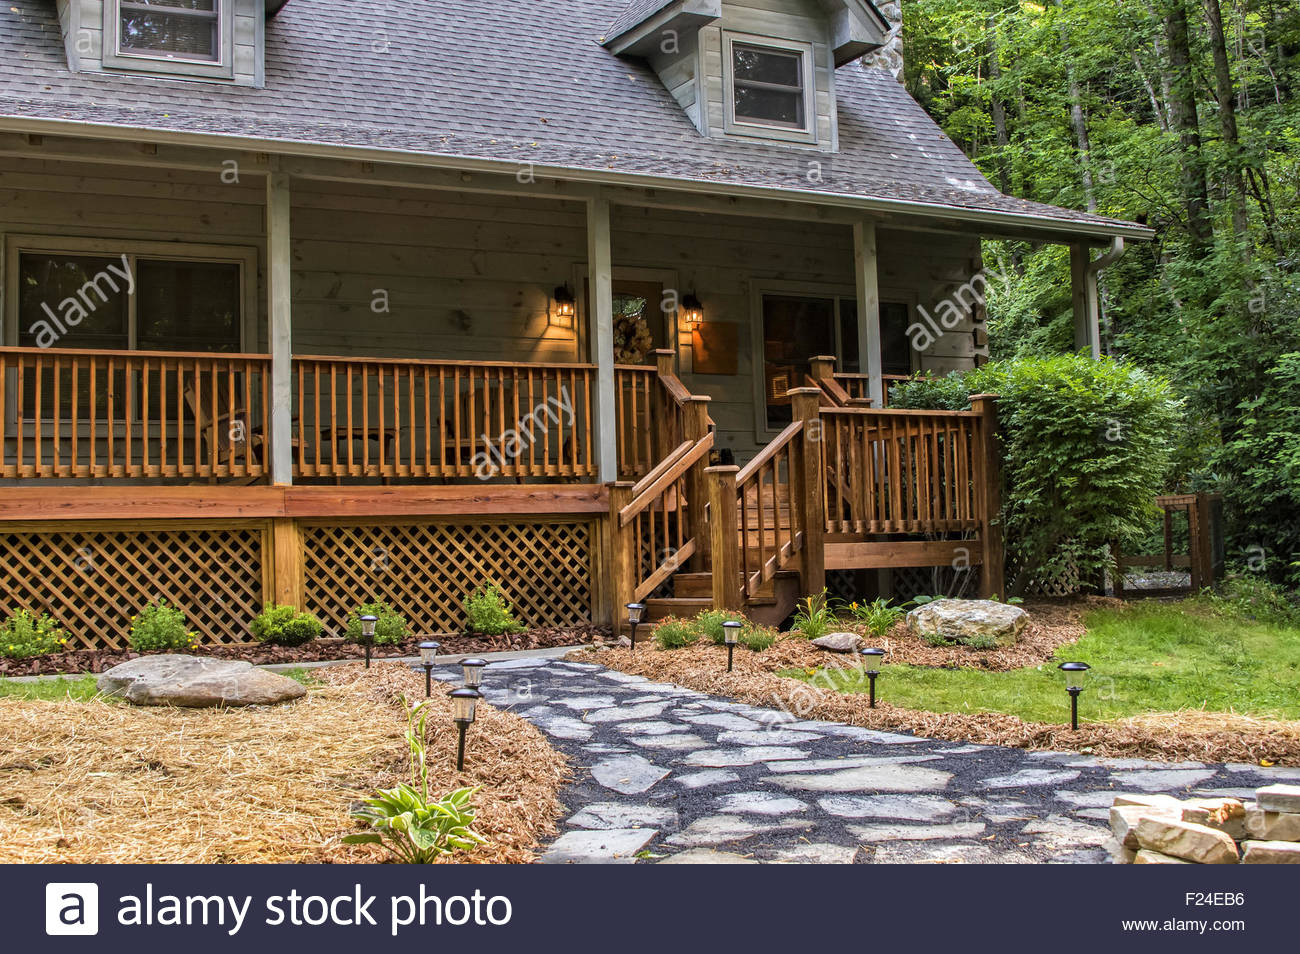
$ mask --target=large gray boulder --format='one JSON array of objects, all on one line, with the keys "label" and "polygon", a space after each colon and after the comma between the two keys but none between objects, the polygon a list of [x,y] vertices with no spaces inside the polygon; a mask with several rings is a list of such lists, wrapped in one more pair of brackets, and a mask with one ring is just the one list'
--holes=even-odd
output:
[{"label": "large gray boulder", "polygon": [[943,599],[922,605],[907,614],[906,623],[911,632],[921,637],[932,636],[966,644],[973,642],[977,645],[991,639],[1001,646],[1013,645],[1028,622],[1028,614],[1019,607],[994,601]]},{"label": "large gray boulder", "polygon": [[97,681],[98,690],[107,694],[119,696],[136,705],[166,705],[186,707],[269,705],[296,699],[305,695],[306,689],[295,680],[255,667],[244,661],[230,661],[204,657],[168,654],[137,658],[105,671]]}]

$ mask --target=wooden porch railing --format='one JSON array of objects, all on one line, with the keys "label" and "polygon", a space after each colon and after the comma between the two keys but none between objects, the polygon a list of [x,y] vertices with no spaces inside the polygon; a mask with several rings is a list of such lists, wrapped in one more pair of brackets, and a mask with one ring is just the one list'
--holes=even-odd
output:
[{"label": "wooden porch railing", "polygon": [[973,411],[924,411],[862,408],[823,408],[822,412],[823,450],[826,481],[826,527],[830,532],[863,534],[945,532],[978,529],[985,521],[983,486],[986,481],[981,413]]},{"label": "wooden porch railing", "polygon": [[317,356],[302,356],[293,360],[296,404],[294,474],[302,477],[523,478],[591,478],[597,471],[592,442],[591,398],[595,368],[584,364],[524,364]]},{"label": "wooden porch railing", "polygon": [[616,365],[615,373],[618,467],[619,479],[635,481],[646,475],[686,438],[697,439],[701,434],[689,434],[691,417],[690,402],[695,399],[672,370],[676,353],[669,348],[655,351],[656,365]]},{"label": "wooden porch railing", "polygon": [[0,357],[0,476],[11,478],[260,478],[266,471],[266,439],[268,431],[269,356],[242,354],[194,354],[170,352],[3,348]]}]

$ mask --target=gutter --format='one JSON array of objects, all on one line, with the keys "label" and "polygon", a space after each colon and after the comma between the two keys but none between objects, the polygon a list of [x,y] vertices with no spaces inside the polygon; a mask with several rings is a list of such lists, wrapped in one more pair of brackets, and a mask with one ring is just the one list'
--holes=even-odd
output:
[{"label": "gutter", "polygon": [[1124,237],[1114,236],[1110,248],[1099,257],[1088,262],[1085,269],[1085,286],[1086,304],[1090,327],[1089,334],[1093,360],[1099,360],[1101,356],[1099,278],[1100,272],[1116,262],[1125,254],[1126,248]]},{"label": "gutter", "polygon": [[[714,196],[784,201],[813,206],[854,209],[867,213],[938,216],[974,224],[1009,226],[1115,241],[1123,236],[1147,242],[1155,238],[1155,230],[1136,224],[1103,225],[1042,218],[1028,214],[967,209],[933,202],[869,197],[848,193],[794,191],[771,186],[754,186],[679,179],[653,174],[626,173],[532,163],[531,167],[538,176],[594,185],[610,185]],[[196,133],[72,120],[0,116],[0,131],[34,135],[75,136],[99,140],[137,143],[146,141],[160,144],[242,150],[270,155],[387,163],[422,168],[515,176],[520,160],[448,156],[381,147],[336,145],[286,139],[271,140],[227,133]]]}]

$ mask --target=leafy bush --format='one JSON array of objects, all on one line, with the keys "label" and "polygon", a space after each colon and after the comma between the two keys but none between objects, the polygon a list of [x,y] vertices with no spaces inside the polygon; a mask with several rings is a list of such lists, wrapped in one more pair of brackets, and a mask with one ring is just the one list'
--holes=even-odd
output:
[{"label": "leafy bush", "polygon": [[343,842],[353,844],[385,844],[403,864],[426,864],[457,849],[472,849],[487,842],[471,828],[477,813],[470,800],[479,788],[460,788],[439,799],[430,801],[428,791],[428,772],[425,737],[428,702],[409,708],[406,734],[413,784],[401,783],[391,789],[381,790],[352,812],[353,817],[369,825],[372,830],[345,836]]},{"label": "leafy bush", "polygon": [[1283,588],[1270,582],[1267,578],[1256,576],[1234,576],[1224,581],[1216,591],[1206,591],[1202,597],[1203,601],[1220,612],[1263,622],[1296,625],[1300,625],[1300,607],[1293,603]]},{"label": "leafy bush", "polygon": [[714,645],[724,645],[725,637],[725,631],[722,624],[729,621],[738,621],[748,626],[748,622],[741,613],[721,610],[706,610],[700,612],[695,618],[695,622],[702,636],[707,637]]},{"label": "leafy bush", "polygon": [[348,616],[345,634],[346,639],[355,642],[362,642],[360,617],[367,615],[373,615],[377,617],[374,640],[375,644],[379,645],[400,643],[409,633],[408,620],[383,600],[359,605]]},{"label": "leafy bush", "polygon": [[870,603],[860,604],[855,602],[850,605],[850,609],[856,619],[863,623],[871,634],[878,638],[886,637],[895,624],[905,616],[906,612],[905,608],[892,606],[887,598],[878,598]]},{"label": "leafy bush", "polygon": [[740,643],[752,651],[761,652],[771,647],[777,641],[777,633],[772,629],[751,624],[740,634]]},{"label": "leafy bush", "polygon": [[1067,560],[1078,565],[1081,579],[1098,579],[1111,564],[1110,545],[1118,542],[1122,546],[1140,536],[1167,477],[1179,409],[1166,380],[1112,359],[1095,361],[1081,354],[994,362],[972,371],[942,379],[919,379],[897,389],[895,407],[954,406],[961,392],[1000,394],[999,417],[1003,455],[1003,521],[1009,561],[1017,570],[1007,589],[1022,594],[1033,577]]},{"label": "leafy bush", "polygon": [[669,617],[660,622],[654,629],[653,638],[660,649],[672,649],[681,648],[695,644],[702,636],[701,630],[694,621]]},{"label": "leafy bush", "polygon": [[504,635],[523,631],[525,627],[516,620],[513,611],[496,583],[490,583],[474,590],[464,604],[467,632],[485,635]]},{"label": "leafy bush", "polygon": [[57,652],[65,648],[68,641],[66,632],[46,613],[38,617],[26,610],[18,610],[9,616],[0,627],[0,657],[20,659]]},{"label": "leafy bush", "polygon": [[258,641],[285,646],[298,646],[320,637],[323,631],[323,624],[316,616],[291,606],[269,603],[253,621],[250,627],[252,633]]},{"label": "leafy bush", "polygon": [[198,636],[196,632],[189,630],[185,613],[177,607],[168,604],[164,598],[149,604],[133,618],[129,640],[132,649],[138,652],[183,650],[197,648]]},{"label": "leafy bush", "polygon": [[811,640],[827,635],[836,624],[837,618],[828,605],[827,591],[823,589],[819,594],[808,596],[799,603],[800,608],[793,618],[793,630],[804,638]]}]

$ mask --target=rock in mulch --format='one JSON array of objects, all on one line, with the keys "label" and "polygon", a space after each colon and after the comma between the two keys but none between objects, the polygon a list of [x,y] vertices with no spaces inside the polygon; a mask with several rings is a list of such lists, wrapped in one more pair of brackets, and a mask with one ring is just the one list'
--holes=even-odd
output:
[{"label": "rock in mulch", "polygon": [[1029,620],[1028,614],[1020,607],[992,601],[943,599],[925,604],[909,612],[906,618],[908,629],[919,637],[938,637],[955,642],[968,643],[972,640],[983,641],[992,638],[1000,646],[1013,645]]},{"label": "rock in mulch", "polygon": [[270,705],[301,698],[307,690],[295,680],[254,667],[249,663],[183,655],[163,655],[140,658],[114,667],[101,675],[97,683],[99,690],[110,695],[119,696],[136,705],[167,705],[195,708],[223,706]]},{"label": "rock in mulch", "polygon": [[862,647],[862,639],[854,633],[841,632],[830,634],[811,640],[811,645],[827,651],[839,653],[850,653],[855,652]]}]

